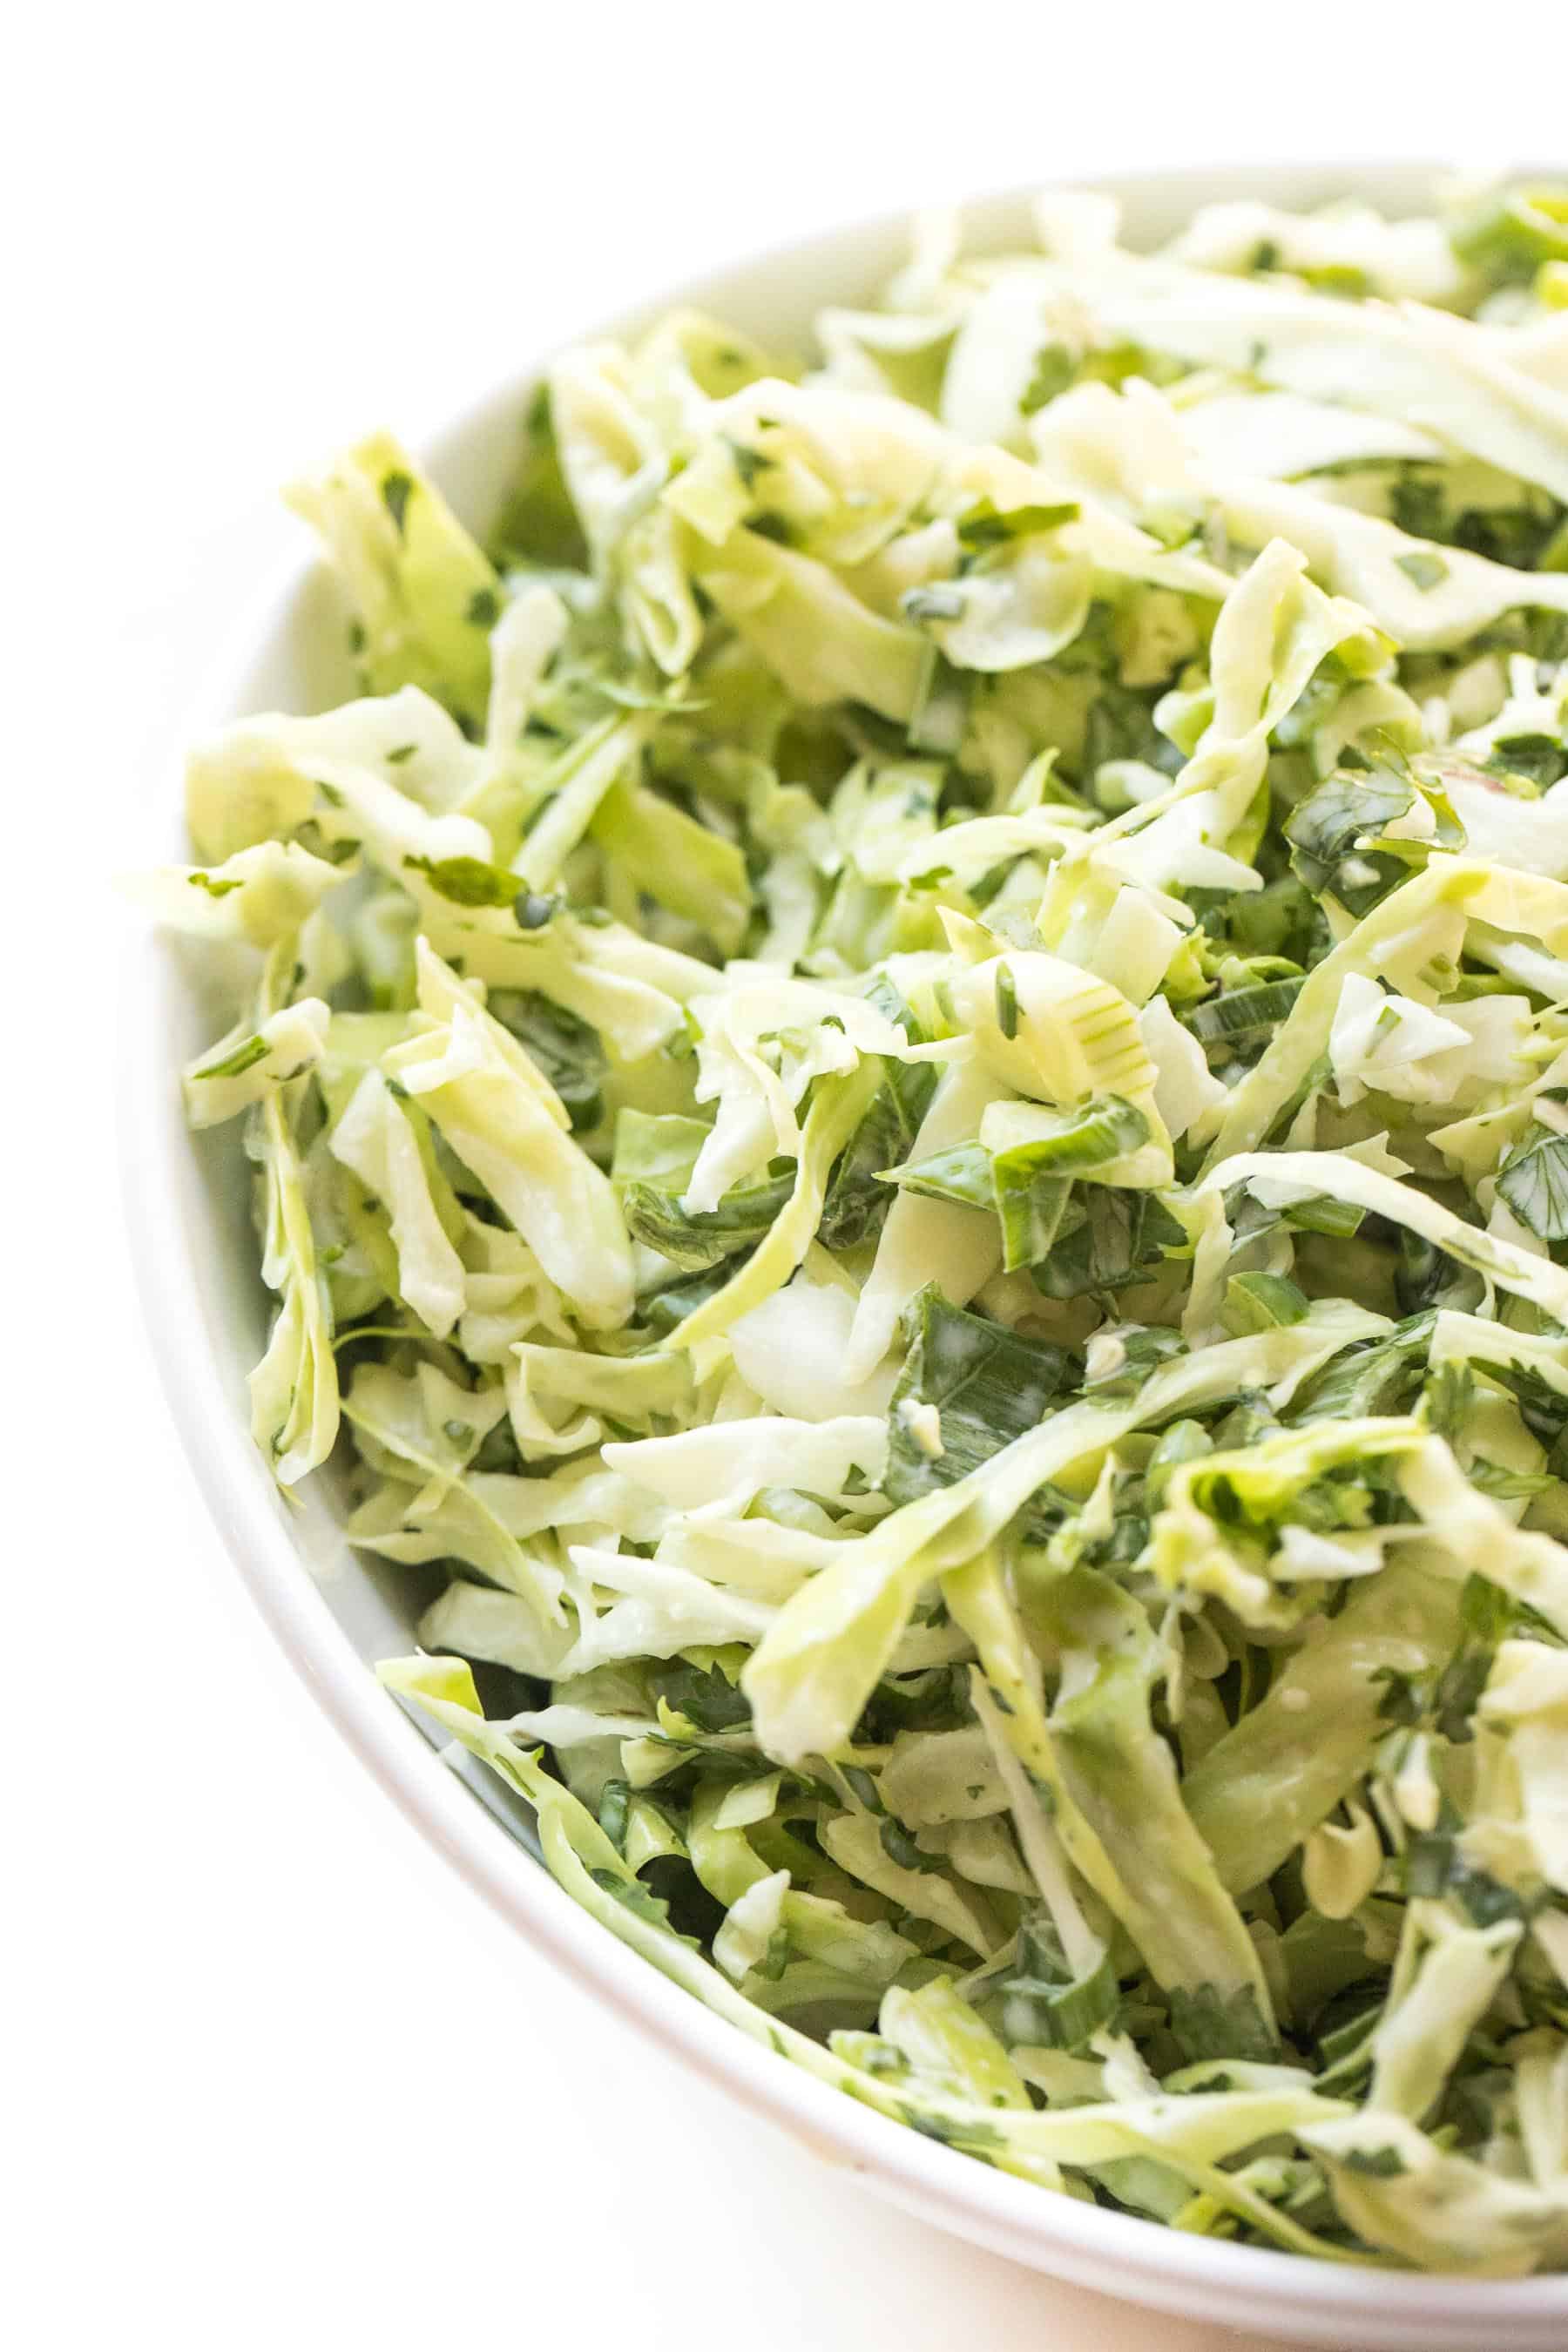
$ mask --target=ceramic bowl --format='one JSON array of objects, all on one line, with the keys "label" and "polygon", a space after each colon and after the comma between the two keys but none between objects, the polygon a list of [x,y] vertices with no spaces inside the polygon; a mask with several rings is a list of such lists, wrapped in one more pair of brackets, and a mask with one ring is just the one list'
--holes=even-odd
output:
[{"label": "ceramic bowl", "polygon": [[[1191,2235],[1039,2190],[883,2118],[803,2073],[707,2011],[577,1908],[539,1863],[526,1811],[496,1788],[457,1776],[369,1671],[374,1660],[411,1647],[413,1599],[397,1569],[345,1547],[330,1480],[310,1481],[300,1509],[285,1508],[247,1435],[246,1376],[264,1346],[268,1311],[248,1223],[247,1186],[232,1129],[192,1138],[182,1120],[176,1073],[213,1035],[218,1010],[199,961],[150,938],[128,949],[121,1135],[130,1220],[146,1316],[174,1412],[215,1519],[262,1613],[318,1698],[390,1796],[515,1928],[628,2021],[815,2152],[918,2215],[1025,2265],[1161,2310],[1362,2352],[1469,2347],[1560,2352],[1568,2342],[1568,2277],[1489,2282],[1366,2272]],[[805,346],[811,316],[826,304],[861,304],[905,257],[908,222],[900,215],[819,236],[660,293],[647,315],[687,301],[714,312],[774,347]],[[189,735],[258,709],[319,709],[348,694],[342,612],[331,580],[304,562],[264,594],[189,719]],[[1130,242],[1149,244],[1172,235],[1197,205],[1249,195],[1300,207],[1354,190],[1396,215],[1427,207],[1435,173],[1420,165],[1191,170],[1101,183],[1123,200]],[[520,373],[459,417],[423,455],[459,513],[482,525],[516,452],[519,420],[545,353],[532,352]],[[1031,242],[1026,192],[987,197],[964,208],[970,250]],[[175,778],[149,780],[146,858],[184,857]],[[625,318],[584,330],[614,332],[639,323]]]}]

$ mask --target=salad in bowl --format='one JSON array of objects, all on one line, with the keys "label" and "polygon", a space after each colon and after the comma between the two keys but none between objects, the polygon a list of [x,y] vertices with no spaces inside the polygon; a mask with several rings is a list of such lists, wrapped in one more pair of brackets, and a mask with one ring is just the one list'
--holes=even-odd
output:
[{"label": "salad in bowl", "polygon": [[549,1870],[602,1925],[742,2032],[877,2112],[1057,2196],[1323,2263],[1515,2277],[1568,2262],[1568,194],[1540,184],[1463,195],[1440,215],[1208,205],[1156,251],[1129,250],[1107,196],[1042,195],[1029,248],[974,255],[937,218],[874,303],[821,310],[809,350],[773,349],[694,308],[561,355],[527,408],[507,497],[477,536],[391,436],[374,436],[289,493],[341,575],[359,692],[323,711],[240,718],[196,745],[186,775],[191,861],[143,877],[142,898],[239,981],[233,1023],[184,1072],[188,1118],[242,1141],[272,1328],[249,1385],[253,1434],[285,1493],[326,1470],[353,1545],[407,1577],[417,1646],[379,1668],[387,1687],[526,1801]]}]

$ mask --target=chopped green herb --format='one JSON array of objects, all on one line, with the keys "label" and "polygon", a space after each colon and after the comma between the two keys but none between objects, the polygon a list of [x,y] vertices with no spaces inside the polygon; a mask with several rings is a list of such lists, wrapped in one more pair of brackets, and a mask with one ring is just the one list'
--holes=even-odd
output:
[{"label": "chopped green herb", "polygon": [[381,487],[382,498],[400,535],[405,530],[406,511],[414,485],[410,475],[401,470],[394,470],[384,475]]}]

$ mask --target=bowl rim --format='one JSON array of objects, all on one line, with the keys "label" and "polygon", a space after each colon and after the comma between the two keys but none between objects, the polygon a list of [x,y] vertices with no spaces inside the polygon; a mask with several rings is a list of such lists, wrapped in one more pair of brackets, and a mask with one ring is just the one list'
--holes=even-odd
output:
[{"label": "bowl rim", "polygon": [[[202,1260],[192,1225],[179,1213],[184,1125],[170,1115],[171,1066],[156,1008],[174,989],[165,951],[151,930],[129,927],[121,953],[116,1130],[122,1203],[143,1319],[172,1417],[207,1508],[262,1618],[338,1730],[407,1818],[510,1925],[630,2024],[808,2147],[919,2217],[1023,2264],[1150,2307],[1315,2340],[1418,2348],[1509,2342],[1544,2352],[1568,2339],[1568,2275],[1498,2280],[1354,2268],[1184,2232],[1041,2189],[947,2148],[856,2102],[718,2017],[584,1911],[443,1762],[437,1749],[381,1687],[327,1606],[258,1468],[251,1440],[215,1362],[198,1282]],[[584,333],[622,333],[656,311],[721,299],[723,287],[781,268],[810,278],[857,242],[893,236],[912,216],[905,205],[732,258],[551,345],[458,412],[420,451],[438,479],[504,408],[519,410],[553,350]],[[1170,167],[1081,177],[1069,184],[1157,197],[1275,196],[1294,181],[1363,193],[1400,209],[1441,170],[1424,161],[1291,162]],[[309,557],[281,564],[240,615],[184,715],[184,739],[256,708],[250,673],[319,568]],[[966,199],[960,209],[983,220],[1016,216],[1048,177]],[[162,763],[150,784],[154,815],[166,814],[170,782]]]}]

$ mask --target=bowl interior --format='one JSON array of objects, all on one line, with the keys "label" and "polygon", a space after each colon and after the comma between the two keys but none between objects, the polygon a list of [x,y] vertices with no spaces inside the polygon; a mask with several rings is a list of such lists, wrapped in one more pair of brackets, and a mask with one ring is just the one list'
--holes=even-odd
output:
[{"label": "bowl interior", "polygon": [[[191,1138],[181,1118],[176,1073],[233,1015],[211,957],[136,943],[128,968],[121,1123],[134,1250],[162,1367],[206,1496],[267,1612],[308,1677],[393,1790],[527,1929],[598,1980],[607,1996],[752,2098],[932,2218],[1018,2258],[1147,2302],[1357,2347],[1568,2343],[1568,2280],[1494,2284],[1356,2275],[1215,2242],[1196,2241],[1044,2195],[863,2113],[711,2020],[579,1914],[468,1806],[446,1799],[447,1777],[402,1726],[366,1668],[407,1648],[428,1588],[417,1574],[345,1547],[330,1474],[308,1482],[298,1507],[284,1506],[247,1435],[247,1376],[265,1346],[268,1317],[249,1224],[247,1176],[231,1128]],[[812,317],[826,304],[862,305],[905,257],[909,226],[901,218],[864,224],[747,262],[660,296],[646,316],[687,301],[723,317],[774,350],[805,352]],[[249,711],[323,709],[353,691],[342,604],[327,574],[301,567],[268,593],[192,718],[191,734]],[[1424,166],[1298,166],[1169,173],[1100,184],[1122,200],[1130,241],[1152,245],[1173,232],[1196,205],[1246,195],[1299,207],[1354,192],[1399,215],[1429,204],[1434,173]],[[477,405],[426,454],[464,520],[484,526],[514,460],[535,365]],[[967,249],[997,250],[1031,241],[1028,196],[1019,192],[983,199],[965,210]],[[174,788],[165,782],[150,815],[148,857],[185,856]],[[475,1769],[472,1794],[537,1854],[527,1809]]]}]

